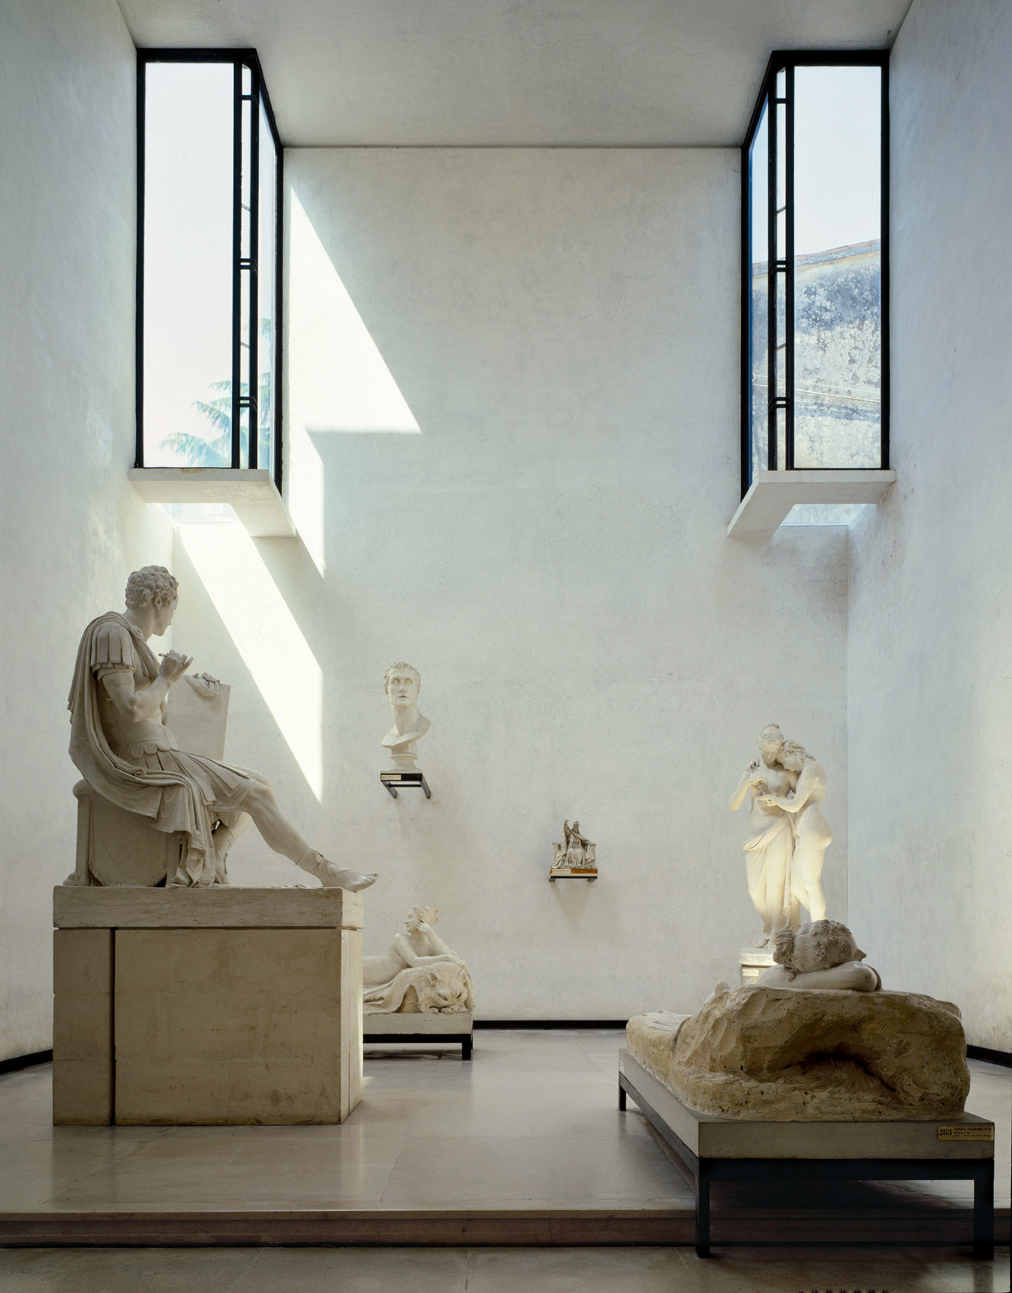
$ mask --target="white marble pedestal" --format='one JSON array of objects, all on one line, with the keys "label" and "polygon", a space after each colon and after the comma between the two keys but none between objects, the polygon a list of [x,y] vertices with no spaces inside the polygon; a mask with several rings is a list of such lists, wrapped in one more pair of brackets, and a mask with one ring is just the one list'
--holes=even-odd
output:
[{"label": "white marble pedestal", "polygon": [[444,1014],[405,1012],[386,1013],[380,1012],[366,1012],[363,1017],[364,1042],[380,1043],[441,1041],[460,1044],[462,1048],[462,1061],[471,1061],[473,1029],[473,1013],[468,1010]]},{"label": "white marble pedestal", "polygon": [[54,890],[54,1125],[340,1124],[362,1097],[362,895],[331,888],[306,889],[93,887]]},{"label": "white marble pedestal", "polygon": [[740,978],[740,986],[754,986],[763,972],[775,964],[771,950],[752,948],[741,948],[739,956]]}]

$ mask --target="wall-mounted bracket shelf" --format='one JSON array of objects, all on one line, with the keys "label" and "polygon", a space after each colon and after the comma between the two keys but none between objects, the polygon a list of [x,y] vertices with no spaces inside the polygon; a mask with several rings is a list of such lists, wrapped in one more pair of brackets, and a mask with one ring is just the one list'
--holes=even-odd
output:
[{"label": "wall-mounted bracket shelf", "polygon": [[558,870],[552,869],[549,875],[550,883],[559,880],[571,879],[580,880],[593,881],[598,878],[598,873],[596,869],[579,870],[575,869]]},{"label": "wall-mounted bracket shelf", "polygon": [[251,537],[295,537],[296,529],[270,472],[263,469],[204,468],[131,468],[127,478],[146,502],[160,504],[229,504]]},{"label": "wall-mounted bracket shelf", "polygon": [[398,799],[398,789],[408,787],[418,787],[422,789],[427,799],[431,799],[431,792],[422,772],[380,772],[380,783],[386,788],[394,799]]},{"label": "wall-mounted bracket shelf", "polygon": [[727,527],[727,535],[736,539],[768,538],[781,526],[794,504],[878,504],[897,478],[894,470],[792,470],[774,471],[764,470],[756,473],[752,484]]}]

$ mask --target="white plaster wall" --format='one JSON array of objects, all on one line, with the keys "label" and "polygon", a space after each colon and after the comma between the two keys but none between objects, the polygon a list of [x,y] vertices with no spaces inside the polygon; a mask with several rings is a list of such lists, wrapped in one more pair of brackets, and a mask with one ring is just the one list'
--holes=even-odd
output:
[{"label": "white plaster wall", "polygon": [[[503,1018],[619,1018],[643,1009],[696,1007],[759,929],[743,877],[745,820],[726,806],[762,725],[775,719],[819,754],[830,774],[827,814],[837,833],[826,867],[832,912],[846,914],[846,532],[792,528],[767,548],[728,541],[724,528],[738,501],[738,169],[734,150],[349,150],[289,150],[288,488],[303,539],[251,541],[227,527],[179,530],[176,569],[183,587],[174,640],[234,686],[228,755],[269,773],[282,800],[329,856],[382,873],[367,897],[367,952],[381,951],[415,901],[438,905],[445,937],[468,958],[481,1014]],[[434,799],[404,793],[396,804],[377,782],[390,715],[380,679],[398,658],[422,670],[421,708],[433,725],[419,749]],[[565,817],[576,818],[598,846],[600,881],[548,883],[547,868]],[[298,875],[248,835],[232,858],[236,880],[289,883]]]},{"label": "white plaster wall", "polygon": [[102,610],[121,607],[126,573],[137,565],[171,557],[171,532],[156,509],[146,509],[125,480],[133,458],[133,260],[135,199],[134,50],[114,0],[5,0],[0,13],[0,113],[4,134],[0,187],[0,315],[4,319],[0,359],[0,432],[5,483],[0,525],[2,691],[0,905],[0,1059],[51,1046],[51,889],[74,868],[76,805],[70,790],[78,778],[67,754],[69,731],[66,703],[79,636],[85,623]]},{"label": "white plaster wall", "polygon": [[892,456],[900,480],[884,507],[869,509],[852,533],[849,665],[851,915],[855,931],[889,986],[924,992],[959,1004],[971,1043],[1012,1050],[1012,944],[1010,733],[1012,729],[1012,478],[1009,363],[1012,352],[1012,253],[1008,217],[1012,202],[1012,8],[1002,0],[916,0],[894,46],[892,65]]}]

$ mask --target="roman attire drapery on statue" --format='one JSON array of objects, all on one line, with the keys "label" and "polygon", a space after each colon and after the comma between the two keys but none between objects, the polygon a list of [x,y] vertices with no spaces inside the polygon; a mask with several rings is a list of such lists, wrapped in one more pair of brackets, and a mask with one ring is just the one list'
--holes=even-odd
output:
[{"label": "roman attire drapery on statue", "polygon": [[86,781],[111,802],[128,811],[150,818],[153,828],[165,832],[187,832],[190,843],[172,884],[205,885],[215,883],[215,850],[211,835],[216,824],[237,816],[255,779],[251,772],[177,749],[171,733],[161,722],[149,721],[133,745],[115,749],[110,745],[102,719],[103,702],[101,683],[111,672],[130,671],[137,686],[146,686],[159,676],[158,662],[138,629],[119,613],[110,612],[91,622],[81,638],[69,703],[72,718],[70,756]]},{"label": "roman attire drapery on statue", "polygon": [[[69,700],[71,715],[71,757],[86,781],[74,789],[79,799],[106,800],[106,816],[119,810],[122,823],[94,828],[79,813],[78,866],[65,884],[85,886],[95,883],[200,885],[227,884],[226,856],[237,835],[252,822],[268,847],[329,886],[358,891],[371,885],[377,876],[337,866],[311,845],[282,813],[268,781],[259,773],[181,748],[165,722],[170,690],[186,673],[193,660],[172,650],[162,653],[160,665],[147,644],[150,637],[163,635],[171,624],[178,600],[178,583],[165,567],[149,566],[132,573],[127,583],[125,613],[108,612],[90,623],[81,638]],[[107,844],[117,829],[134,835],[114,867],[93,866],[92,846],[101,832]],[[172,857],[175,845],[164,851],[159,867],[137,865],[149,836],[145,819],[154,831],[175,837],[182,852]],[[219,686],[205,675],[192,683],[212,696]]]}]

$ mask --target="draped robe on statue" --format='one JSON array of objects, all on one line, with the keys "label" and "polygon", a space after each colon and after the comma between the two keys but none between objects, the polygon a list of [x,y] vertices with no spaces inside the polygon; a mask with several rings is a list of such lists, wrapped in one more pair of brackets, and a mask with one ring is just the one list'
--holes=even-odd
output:
[{"label": "draped robe on statue", "polygon": [[189,846],[171,884],[204,886],[215,883],[215,855],[212,833],[217,822],[232,825],[241,813],[243,801],[256,778],[247,770],[179,750],[170,731],[155,719],[148,726],[158,729],[127,748],[112,749],[101,719],[101,679],[115,671],[131,671],[138,690],[158,678],[159,665],[140,631],[119,613],[110,612],[91,622],[82,635],[68,704],[71,714],[70,756],[86,781],[103,796],[126,811],[150,818],[154,830],[187,833]]},{"label": "draped robe on statue", "polygon": [[788,927],[796,929],[800,926],[800,905],[792,890],[791,864],[795,846],[795,830],[792,815],[779,809],[775,816],[771,816],[769,827],[761,834],[747,841],[743,846],[745,851],[749,893],[764,923],[764,930],[773,933]]}]

